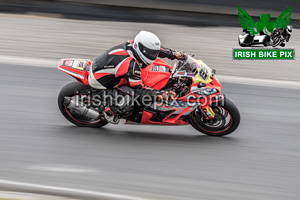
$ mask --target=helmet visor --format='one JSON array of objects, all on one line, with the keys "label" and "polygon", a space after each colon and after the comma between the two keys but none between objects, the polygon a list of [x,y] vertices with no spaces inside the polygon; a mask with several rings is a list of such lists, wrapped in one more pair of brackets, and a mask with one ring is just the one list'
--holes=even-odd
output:
[{"label": "helmet visor", "polygon": [[143,44],[139,43],[138,44],[139,48],[142,54],[146,57],[151,60],[155,60],[158,56],[160,50],[156,50],[150,49],[144,46]]}]

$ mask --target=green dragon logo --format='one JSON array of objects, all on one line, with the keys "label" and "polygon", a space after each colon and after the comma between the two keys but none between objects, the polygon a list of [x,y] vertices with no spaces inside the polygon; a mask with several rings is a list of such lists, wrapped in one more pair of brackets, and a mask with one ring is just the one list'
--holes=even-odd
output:
[{"label": "green dragon logo", "polygon": [[246,11],[245,9],[239,6],[238,7],[238,13],[240,24],[241,25],[243,29],[247,29],[251,35],[254,35],[259,33],[262,31],[267,34],[269,34],[273,33],[274,29],[282,28],[286,29],[290,22],[291,18],[291,6],[290,6],[283,11],[276,20],[275,22],[271,21],[270,22],[271,16],[268,12],[268,14],[263,14],[259,15],[260,21],[255,22],[252,18]]}]

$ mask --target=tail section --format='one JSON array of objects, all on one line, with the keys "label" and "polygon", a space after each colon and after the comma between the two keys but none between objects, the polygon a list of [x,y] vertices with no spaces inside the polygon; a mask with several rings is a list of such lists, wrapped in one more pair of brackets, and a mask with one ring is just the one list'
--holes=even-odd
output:
[{"label": "tail section", "polygon": [[60,62],[59,60],[58,69],[72,76],[78,80],[78,81],[88,85],[88,76],[90,67],[92,63],[92,60],[86,59],[61,59]]}]

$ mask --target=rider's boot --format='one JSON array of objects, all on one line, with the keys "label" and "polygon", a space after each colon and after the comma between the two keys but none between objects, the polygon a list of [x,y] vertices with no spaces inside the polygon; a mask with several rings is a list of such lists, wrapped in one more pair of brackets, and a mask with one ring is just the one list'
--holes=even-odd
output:
[{"label": "rider's boot", "polygon": [[112,112],[110,108],[108,106],[103,112],[103,114],[106,120],[110,123],[114,124],[118,124],[120,121],[120,119],[118,115]]}]

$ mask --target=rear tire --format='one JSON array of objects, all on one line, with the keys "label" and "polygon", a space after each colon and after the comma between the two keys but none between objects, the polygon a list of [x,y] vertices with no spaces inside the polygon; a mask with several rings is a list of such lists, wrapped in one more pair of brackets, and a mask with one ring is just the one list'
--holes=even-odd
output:
[{"label": "rear tire", "polygon": [[105,121],[98,121],[89,123],[86,121],[80,121],[80,119],[75,116],[72,116],[68,109],[64,106],[63,101],[64,103],[64,97],[68,96],[69,97],[74,96],[75,94],[75,90],[81,91],[80,92],[81,95],[86,95],[89,88],[88,86],[78,82],[72,82],[63,87],[60,92],[58,96],[58,106],[61,112],[66,119],[72,123],[78,126],[83,127],[89,127],[98,128],[103,126],[107,124],[107,122]]},{"label": "rear tire", "polygon": [[[199,119],[195,119],[196,115],[195,116],[195,111],[190,115],[189,116],[189,121],[192,126],[197,130],[207,135],[212,136],[222,136],[227,135],[231,133],[237,129],[240,123],[240,113],[238,109],[235,104],[231,101],[229,99],[225,98],[224,103],[221,105],[215,106],[217,105],[211,105],[212,109],[217,109],[221,108],[226,111],[227,111],[226,116],[222,116],[225,117],[230,117],[231,121],[229,125],[227,125],[228,127],[223,126],[225,129],[223,130],[219,128],[214,130],[211,127],[208,131],[204,123],[199,123]],[[218,111],[219,115],[222,113]]]}]

